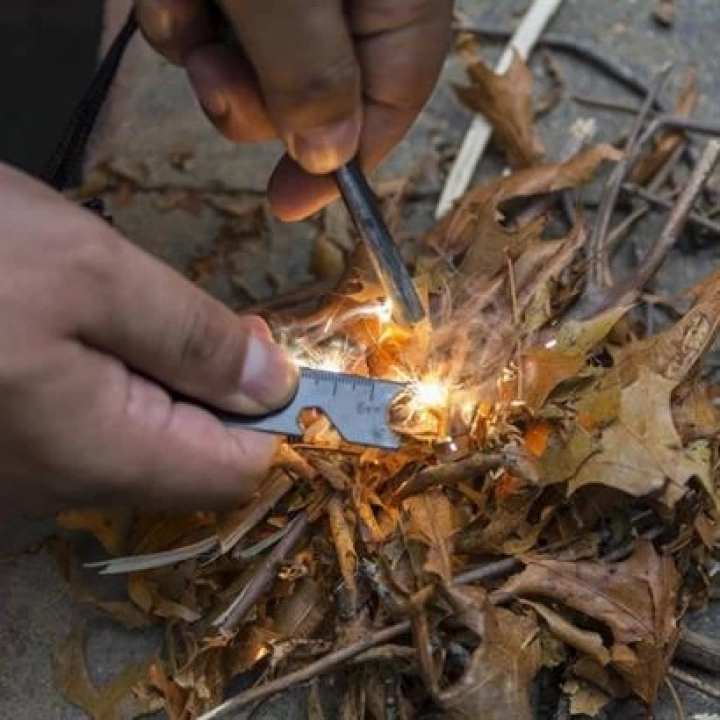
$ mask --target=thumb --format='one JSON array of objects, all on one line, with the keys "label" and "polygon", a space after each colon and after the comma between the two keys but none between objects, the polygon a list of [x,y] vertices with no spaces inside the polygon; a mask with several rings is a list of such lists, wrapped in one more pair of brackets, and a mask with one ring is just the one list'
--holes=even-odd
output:
[{"label": "thumb", "polygon": [[80,331],[82,341],[117,358],[132,368],[178,392],[222,409],[251,414],[277,409],[289,401],[295,391],[298,375],[296,365],[272,339],[269,329],[261,318],[252,316],[241,318],[158,260],[129,243],[121,241],[111,229],[103,227],[101,233],[113,233],[112,252],[100,254],[108,266],[99,274],[104,280],[94,290],[92,302],[86,301],[85,321]]}]

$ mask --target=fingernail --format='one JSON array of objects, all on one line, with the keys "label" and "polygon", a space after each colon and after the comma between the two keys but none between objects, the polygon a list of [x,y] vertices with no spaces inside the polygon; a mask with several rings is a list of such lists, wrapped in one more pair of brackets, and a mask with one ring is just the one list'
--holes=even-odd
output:
[{"label": "fingernail", "polygon": [[240,390],[246,396],[268,410],[275,409],[285,404],[292,395],[296,386],[298,375],[297,367],[280,346],[251,332],[249,337],[240,380]]},{"label": "fingernail", "polygon": [[317,174],[325,174],[335,170],[356,154],[360,129],[360,123],[358,118],[354,117],[326,126],[296,133],[290,136],[287,143],[289,153],[306,171]]}]

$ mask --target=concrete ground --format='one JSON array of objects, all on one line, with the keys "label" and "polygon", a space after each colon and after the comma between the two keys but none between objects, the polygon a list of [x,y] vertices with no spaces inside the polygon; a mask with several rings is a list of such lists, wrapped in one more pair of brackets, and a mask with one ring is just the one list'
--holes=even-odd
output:
[{"label": "concrete ground", "polygon": [[[103,160],[140,183],[131,202],[114,208],[117,224],[129,238],[182,270],[199,258],[211,258],[218,233],[233,215],[217,208],[229,196],[252,203],[261,196],[268,173],[280,150],[276,147],[238,148],[215,135],[195,105],[182,74],[155,57],[138,38],[130,49],[87,162],[90,169]],[[146,632],[124,632],[72,601],[52,559],[43,552],[13,556],[53,531],[45,522],[26,522],[3,528],[0,537],[0,719],[81,718],[85,715],[62,701],[53,685],[50,656],[64,641],[72,625],[81,620],[89,622],[88,666],[95,682],[103,683],[129,663],[141,659],[159,648],[160,636]],[[672,31],[660,29],[649,19],[655,0],[567,0],[552,26],[552,32],[585,40],[624,62],[645,79],[669,59],[675,68],[665,96],[671,101],[689,65],[698,65],[701,96],[696,116],[714,120],[720,112],[720,60],[715,39],[720,28],[720,4],[715,0],[677,0],[677,23]],[[238,307],[296,287],[310,277],[309,259],[313,229],[310,225],[283,226],[267,219],[261,238],[253,236],[226,249],[226,264],[213,266],[207,289]],[[457,106],[446,80],[459,76],[457,67],[451,62],[425,114],[379,174],[390,177],[408,171],[420,157],[442,157],[448,147],[457,148],[469,116]],[[627,116],[589,109],[569,100],[572,93],[629,101],[635,98],[588,67],[558,54],[566,81],[566,100],[541,124],[541,132],[550,155],[557,151],[573,118],[597,116],[602,138],[613,138],[626,126]],[[696,255],[674,255],[658,286],[676,290],[720,264],[720,246],[716,245]],[[432,203],[443,181],[441,172],[429,172],[405,225],[404,234],[412,239],[431,223]],[[528,3],[518,0],[502,3],[466,0],[460,4],[469,16],[508,27]],[[302,690],[266,705],[263,718],[302,717]],[[719,712],[718,704],[678,686],[688,719]],[[206,200],[192,214],[185,209],[168,209],[169,201],[188,189],[201,190]],[[106,3],[108,30],[123,17],[125,0]],[[720,636],[716,613],[698,620],[706,633]],[[656,712],[660,720],[676,717],[672,705],[665,695]],[[626,708],[613,713],[613,718],[643,717]],[[180,169],[176,158],[191,153],[185,169]],[[488,159],[482,173],[495,172],[499,167]],[[101,557],[101,549],[88,545],[88,556]],[[643,229],[645,239],[655,230],[651,222]],[[488,47],[487,58],[498,54]]]}]

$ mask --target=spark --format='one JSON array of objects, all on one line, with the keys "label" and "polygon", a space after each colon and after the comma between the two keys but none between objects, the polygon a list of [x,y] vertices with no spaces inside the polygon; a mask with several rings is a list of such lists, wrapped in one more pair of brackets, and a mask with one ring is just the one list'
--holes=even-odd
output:
[{"label": "spark", "polygon": [[545,348],[547,349],[551,349],[555,348],[558,344],[558,340],[554,338],[552,339],[551,339],[545,343]]},{"label": "spark", "polygon": [[438,378],[421,379],[411,386],[411,392],[414,400],[420,407],[427,408],[442,408],[448,405],[450,389],[447,383]]},{"label": "spark", "polygon": [[339,373],[345,371],[352,364],[353,356],[352,349],[346,341],[333,341],[317,347],[310,347],[299,345],[289,349],[290,354],[297,365],[313,369]]},{"label": "spark", "polygon": [[445,413],[449,409],[452,389],[450,382],[438,372],[430,372],[420,377],[404,376],[401,381],[407,383],[407,392],[408,402],[407,409],[409,417],[417,419],[423,416],[440,412]]},{"label": "spark", "polygon": [[392,321],[393,313],[393,305],[391,299],[386,299],[375,306],[374,312],[379,321],[384,324],[390,323]]}]

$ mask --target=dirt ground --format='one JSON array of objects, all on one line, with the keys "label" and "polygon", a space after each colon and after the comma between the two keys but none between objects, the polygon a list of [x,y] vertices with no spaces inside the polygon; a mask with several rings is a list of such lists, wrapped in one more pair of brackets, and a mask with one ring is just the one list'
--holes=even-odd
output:
[{"label": "dirt ground", "polygon": [[[103,161],[137,181],[139,188],[128,203],[112,208],[119,228],[132,240],[183,271],[199,259],[211,258],[207,289],[234,306],[242,306],[297,287],[312,278],[309,267],[313,224],[282,225],[269,218],[262,237],[250,237],[226,256],[226,263],[212,262],[218,235],[228,216],[219,208],[230,195],[237,201],[257,202],[279,149],[274,145],[252,148],[234,146],[215,135],[196,106],[182,73],[160,61],[137,37],[127,55],[87,161],[88,171]],[[124,632],[72,601],[52,559],[43,552],[5,559],[53,531],[45,522],[24,522],[0,531],[0,719],[83,718],[82,712],[64,703],[52,684],[51,655],[78,621],[87,621],[89,668],[94,680],[103,683],[128,664],[141,660],[161,645],[159,633]],[[629,66],[641,78],[648,79],[665,61],[673,61],[673,72],[663,96],[671,102],[690,65],[697,65],[701,98],[695,116],[715,120],[720,112],[720,55],[717,51],[720,5],[716,0],[676,0],[677,19],[673,30],[662,29],[650,19],[655,0],[566,0],[551,27],[551,33],[586,41]],[[458,145],[470,117],[455,101],[447,80],[462,77],[455,62],[449,61],[433,99],[410,134],[379,172],[378,177],[398,177],[419,166],[423,181],[413,197],[400,239],[408,244],[432,223],[432,212],[447,169],[439,160]],[[580,117],[596,117],[600,139],[613,139],[628,125],[629,115],[590,108],[571,99],[572,94],[636,103],[638,99],[587,65],[557,53],[565,81],[565,99],[540,125],[541,133],[550,157],[559,151],[571,122]],[[720,244],[673,254],[656,284],[656,289],[676,293],[720,263]],[[465,0],[458,4],[470,19],[509,28],[529,3],[520,0],[499,3]],[[254,718],[304,718],[302,689],[267,704]],[[688,718],[708,720],[720,712],[716,702],[678,686]],[[180,190],[197,189],[208,201],[193,209],[167,209]],[[106,39],[124,15],[125,0],[111,0],[106,5]],[[631,258],[657,228],[658,220],[643,224],[624,258]],[[699,630],[720,637],[719,610],[696,621]],[[661,720],[677,717],[668,693],[664,694],[655,716]],[[109,582],[87,574],[98,593],[109,595],[114,591]],[[645,717],[634,708],[618,708],[607,718]],[[491,156],[482,164],[481,177],[503,169]],[[101,550],[88,542],[87,557],[101,558]],[[497,58],[497,45],[484,49],[487,58]],[[177,158],[190,154],[182,170]]]}]

